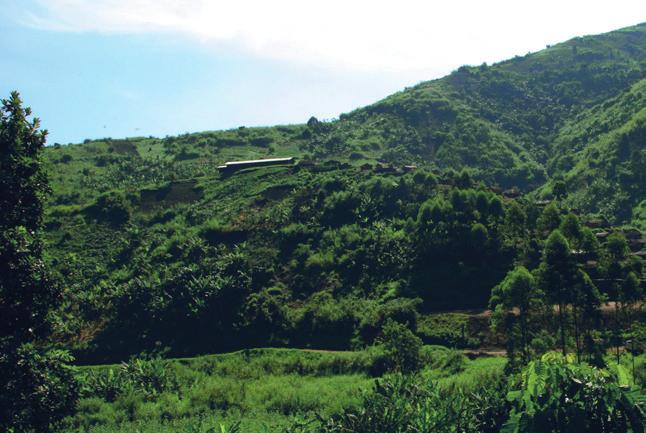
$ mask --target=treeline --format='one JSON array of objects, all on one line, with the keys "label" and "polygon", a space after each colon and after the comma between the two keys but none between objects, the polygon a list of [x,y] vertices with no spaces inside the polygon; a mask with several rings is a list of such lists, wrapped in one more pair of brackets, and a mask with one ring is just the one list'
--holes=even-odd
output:
[{"label": "treeline", "polygon": [[[540,261],[531,272],[521,264],[509,272],[503,281],[492,290],[490,306],[494,311],[492,326],[506,333],[507,339],[507,352],[511,362],[519,361],[520,366],[547,349],[559,347],[564,356],[572,348],[580,362],[584,356],[587,361],[599,366],[603,365],[603,355],[609,346],[614,345],[618,349],[626,341],[643,340],[642,303],[645,295],[639,278],[643,267],[642,261],[631,255],[625,238],[616,233],[609,236],[602,249],[582,230],[575,216],[569,214],[553,230],[545,242]],[[580,257],[587,261],[591,258],[598,259],[598,273],[604,276],[609,288],[608,293],[602,293],[585,271]],[[614,318],[602,322],[600,306],[611,298],[614,303]]]}]

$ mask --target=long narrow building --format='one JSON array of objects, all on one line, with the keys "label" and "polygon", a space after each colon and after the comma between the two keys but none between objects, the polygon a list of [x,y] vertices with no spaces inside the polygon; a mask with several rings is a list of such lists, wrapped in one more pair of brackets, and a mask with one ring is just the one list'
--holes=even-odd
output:
[{"label": "long narrow building", "polygon": [[285,158],[275,158],[254,160],[232,161],[227,162],[223,165],[217,167],[222,172],[230,172],[248,168],[279,165],[292,165],[294,162],[294,157],[287,157]]}]

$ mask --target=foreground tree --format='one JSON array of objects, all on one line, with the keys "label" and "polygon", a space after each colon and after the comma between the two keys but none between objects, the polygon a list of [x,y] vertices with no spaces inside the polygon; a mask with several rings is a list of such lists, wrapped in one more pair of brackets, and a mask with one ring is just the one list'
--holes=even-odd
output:
[{"label": "foreground tree", "polygon": [[45,143],[46,131],[39,130],[39,119],[27,120],[31,113],[29,108],[23,108],[18,92],[13,92],[8,100],[3,100],[0,115],[0,315],[0,411],[0,424],[10,432],[49,432],[53,424],[71,411],[75,401],[72,375],[65,365],[70,359],[66,352],[56,351],[45,352],[37,347],[38,342],[49,333],[48,315],[60,298],[60,290],[49,280],[42,258],[42,244],[39,234],[42,221],[43,199],[48,190],[46,178],[39,161],[39,154]]},{"label": "foreground tree", "polygon": [[558,316],[561,350],[564,356],[567,352],[567,344],[566,331],[568,318],[566,309],[568,305],[572,303],[574,292],[573,288],[575,284],[574,278],[577,274],[577,267],[575,262],[572,257],[569,244],[567,240],[559,230],[554,230],[547,239],[538,271],[539,286],[546,294],[548,302],[558,306]]},{"label": "foreground tree", "polygon": [[592,367],[584,363],[576,363],[573,356],[566,357],[550,352],[542,356],[541,359],[530,362],[521,374],[513,379],[511,386],[513,390],[506,395],[512,407],[506,422],[499,431],[510,433],[563,433],[568,432],[593,433],[644,433],[644,415],[640,407],[638,389],[630,387],[619,375],[614,376],[604,370]]}]

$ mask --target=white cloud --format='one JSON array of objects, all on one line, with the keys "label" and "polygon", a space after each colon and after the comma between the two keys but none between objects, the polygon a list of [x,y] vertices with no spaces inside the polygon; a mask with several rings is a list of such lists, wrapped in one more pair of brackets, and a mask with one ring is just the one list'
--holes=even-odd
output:
[{"label": "white cloud", "polygon": [[307,0],[63,0],[35,0],[36,4],[23,17],[23,22],[36,27],[55,31],[117,33],[167,32],[188,35],[203,43],[229,44],[253,54],[279,60],[360,70],[405,71],[443,71],[467,63],[489,62],[543,48],[545,44],[558,42],[576,35],[607,31],[646,19],[646,3],[640,0],[588,1],[545,0],[541,1],[503,0],[456,0],[450,1],[422,0],[374,1],[354,0],[329,0],[314,2]]}]

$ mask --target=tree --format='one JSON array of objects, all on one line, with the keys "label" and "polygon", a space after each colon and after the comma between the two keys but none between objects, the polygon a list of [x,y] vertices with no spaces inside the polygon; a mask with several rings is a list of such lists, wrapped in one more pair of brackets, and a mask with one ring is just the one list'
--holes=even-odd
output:
[{"label": "tree", "polygon": [[537,227],[539,231],[548,233],[556,229],[560,226],[561,222],[561,218],[559,210],[554,203],[549,203],[543,210],[537,221]]},{"label": "tree", "polygon": [[599,241],[598,241],[596,236],[588,227],[583,227],[581,230],[581,241],[580,248],[586,255],[590,259],[595,260],[598,258],[600,247]]},{"label": "tree", "polygon": [[471,227],[470,233],[471,245],[473,249],[473,253],[477,255],[483,255],[486,253],[487,245],[489,238],[489,234],[487,228],[483,224],[479,223],[474,223]]},{"label": "tree", "polygon": [[576,249],[580,249],[582,247],[583,239],[583,233],[581,225],[577,216],[573,214],[567,214],[562,220],[559,229],[566,238],[571,246]]},{"label": "tree", "polygon": [[630,282],[627,283],[623,280],[628,277],[625,262],[629,251],[628,244],[625,238],[622,234],[615,232],[608,237],[604,245],[604,252],[602,262],[602,268],[606,277],[610,282],[611,291],[610,296],[615,300],[615,323],[613,339],[616,350],[617,358],[619,358],[619,347],[621,344],[621,307],[626,297],[622,293],[624,284],[630,285]]},{"label": "tree", "polygon": [[554,183],[553,188],[553,193],[556,198],[560,200],[564,199],[567,195],[567,185],[561,178]]},{"label": "tree", "polygon": [[640,282],[639,278],[635,272],[629,271],[623,281],[620,288],[617,301],[621,304],[621,308],[624,310],[625,318],[629,320],[630,315],[635,305],[644,298],[644,294]]},{"label": "tree", "polygon": [[515,248],[522,261],[525,261],[528,250],[529,237],[527,231],[527,215],[523,208],[519,205],[517,201],[512,201],[508,206],[505,213],[505,220],[503,228],[504,233],[505,243],[511,247]]},{"label": "tree", "polygon": [[483,191],[479,191],[476,196],[475,206],[477,210],[480,214],[481,219],[485,219],[489,212],[489,199],[487,194]]},{"label": "tree", "polygon": [[43,199],[48,190],[46,177],[41,167],[39,155],[46,139],[46,131],[39,130],[39,119],[29,121],[30,109],[22,107],[22,102],[17,92],[13,92],[8,100],[3,100],[0,112],[0,238],[0,347],[0,386],[3,391],[0,395],[0,424],[11,431],[40,432],[50,431],[51,425],[71,411],[75,402],[73,380],[69,370],[63,364],[70,360],[69,356],[59,351],[44,352],[36,344],[50,332],[48,314],[60,301],[60,289],[49,280],[42,258],[42,244],[39,233],[42,222]]},{"label": "tree", "polygon": [[456,185],[460,188],[470,188],[472,185],[471,175],[467,169],[462,169],[456,181]]},{"label": "tree", "polygon": [[502,199],[498,196],[492,196],[492,197],[489,203],[489,212],[494,218],[498,218],[504,215],[504,208]]},{"label": "tree", "polygon": [[576,264],[571,255],[569,243],[559,230],[554,230],[549,236],[545,244],[541,261],[538,272],[539,277],[539,286],[545,293],[549,302],[558,306],[558,313],[561,344],[561,349],[564,355],[567,353],[566,342],[566,306],[572,302],[572,295],[573,279],[576,274],[577,270]]},{"label": "tree", "polygon": [[619,359],[619,347],[620,340],[619,330],[621,326],[622,319],[619,314],[620,310],[624,313],[622,314],[624,323],[628,323],[635,322],[635,320],[631,320],[631,316],[634,314],[635,306],[644,299],[644,294],[637,274],[633,271],[628,271],[628,272],[620,287],[616,302],[616,312],[617,318],[616,323],[617,327],[616,332],[617,356]]},{"label": "tree", "polygon": [[631,271],[627,275],[622,284],[620,299],[622,303],[626,303],[629,304],[634,303],[642,299],[644,295],[640,283],[640,281],[636,273]]},{"label": "tree", "polygon": [[[579,270],[576,275],[573,298],[572,301],[574,324],[575,339],[577,355],[577,360],[580,361],[583,349],[582,340],[590,342],[593,342],[590,332],[600,317],[599,307],[603,299],[603,297],[586,272]],[[587,347],[588,351],[593,352],[594,347]]]},{"label": "tree", "polygon": [[[492,290],[492,294],[490,300],[490,307],[494,312],[494,326],[502,322],[503,318],[507,324],[509,316],[515,317],[515,309],[518,314],[517,319],[520,335],[521,355],[523,362],[527,362],[529,358],[528,348],[530,340],[529,329],[530,317],[535,311],[538,306],[542,304],[543,296],[542,292],[538,288],[535,279],[531,273],[523,266],[518,266],[507,274],[504,280]],[[508,338],[513,338],[513,330],[508,328]]]},{"label": "tree", "polygon": [[608,258],[612,261],[616,263],[621,261],[625,258],[629,251],[628,244],[625,238],[622,234],[618,232],[614,232],[608,236],[605,244],[605,248]]}]

